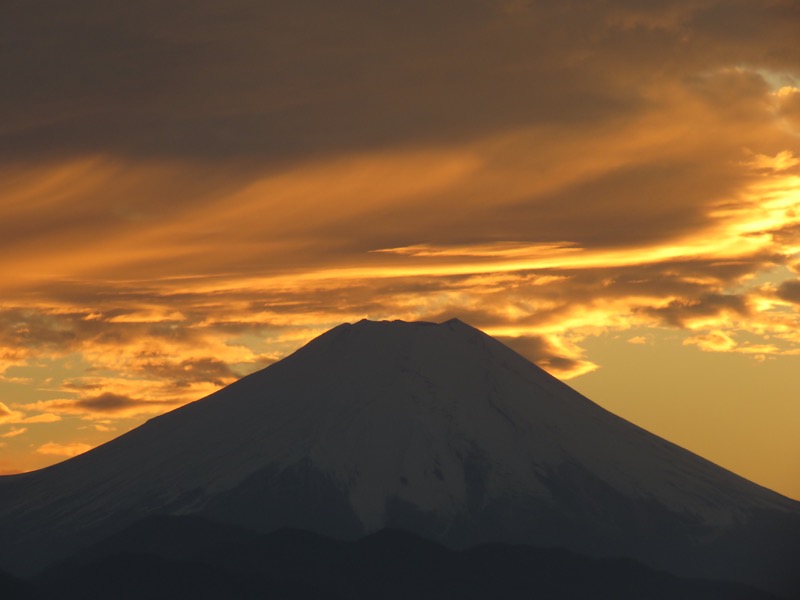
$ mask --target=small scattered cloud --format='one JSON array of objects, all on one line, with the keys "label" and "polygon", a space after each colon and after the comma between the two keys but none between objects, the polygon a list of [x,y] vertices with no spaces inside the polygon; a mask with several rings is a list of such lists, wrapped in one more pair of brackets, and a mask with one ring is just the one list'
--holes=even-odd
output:
[{"label": "small scattered cloud", "polygon": [[789,354],[792,352],[784,352],[777,346],[773,344],[753,343],[748,341],[741,343],[737,342],[732,335],[721,331],[710,331],[710,332],[690,337],[684,340],[684,345],[694,345],[706,352],[733,352],[752,356],[755,360],[760,361],[765,360],[768,356],[784,353]]},{"label": "small scattered cloud", "polygon": [[62,419],[59,415],[51,413],[43,413],[36,415],[26,417],[20,422],[25,423],[51,423],[60,421]]},{"label": "small scattered cloud", "polygon": [[737,345],[736,341],[731,336],[719,331],[709,333],[691,337],[684,340],[684,345],[695,345],[703,351],[712,352],[725,352],[733,350]]},{"label": "small scattered cloud", "polygon": [[97,396],[85,398],[74,401],[73,406],[93,412],[108,413],[112,413],[130,409],[131,407],[140,405],[148,402],[139,399],[135,399],[117,394],[109,392]]},{"label": "small scattered cloud", "polygon": [[640,345],[647,344],[648,342],[647,338],[643,336],[635,336],[628,339],[628,343],[636,345]]},{"label": "small scattered cloud", "polygon": [[50,413],[42,413],[28,416],[25,412],[9,408],[6,404],[0,402],[0,424],[20,424],[49,423],[62,420],[58,415]]},{"label": "small scattered cloud", "polygon": [[200,358],[193,358],[177,361],[173,361],[163,358],[159,361],[143,362],[140,369],[150,376],[171,381],[176,387],[184,388],[198,382],[207,382],[219,386],[223,386],[232,382],[241,377],[228,363],[213,357],[204,357]]},{"label": "small scattered cloud", "polygon": [[795,167],[800,166],[800,158],[796,157],[791,151],[785,150],[772,156],[761,154],[755,154],[751,153],[751,157],[742,163],[756,169],[774,172],[775,173],[786,171]]},{"label": "small scattered cloud", "polygon": [[45,455],[63,456],[68,457],[73,457],[91,450],[93,446],[89,444],[76,442],[72,443],[63,443],[49,442],[39,446],[36,450],[37,453]]},{"label": "small scattered cloud", "polygon": [[[125,418],[142,414],[150,414],[162,412],[183,403],[180,399],[142,399],[108,391],[101,394],[75,398],[49,400],[28,404],[24,408],[31,410],[44,410],[57,415],[66,414],[80,416],[91,419]],[[136,386],[136,382],[131,382],[132,387]]]},{"label": "small scattered cloud", "polygon": [[4,434],[0,434],[0,437],[5,438],[11,438],[16,437],[25,433],[28,429],[25,427],[21,427],[19,428],[13,428]]}]

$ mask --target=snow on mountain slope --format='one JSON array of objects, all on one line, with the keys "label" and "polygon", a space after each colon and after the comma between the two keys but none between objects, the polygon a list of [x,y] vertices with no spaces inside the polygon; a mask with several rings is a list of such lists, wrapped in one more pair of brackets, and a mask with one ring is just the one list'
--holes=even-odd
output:
[{"label": "snow on mountain slope", "polygon": [[736,533],[753,520],[789,519],[794,527],[800,514],[798,503],[766,490],[607,412],[495,340],[455,319],[442,324],[365,321],[342,325],[317,338],[291,356],[204,399],[161,416],[91,452],[41,471],[0,479],[0,536],[14,541],[15,551],[0,550],[0,565],[23,571],[42,565],[149,513],[200,514],[265,530],[289,524],[343,537],[353,537],[389,526],[401,526],[456,546],[486,541],[511,541],[560,545],[595,554],[626,554],[660,566],[684,571],[699,563],[693,550],[722,540],[754,537]]}]

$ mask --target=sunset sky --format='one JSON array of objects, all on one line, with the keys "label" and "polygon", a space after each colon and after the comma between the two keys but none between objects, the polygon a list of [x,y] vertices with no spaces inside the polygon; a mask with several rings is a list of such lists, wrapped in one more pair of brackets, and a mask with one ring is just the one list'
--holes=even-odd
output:
[{"label": "sunset sky", "polygon": [[514,0],[191,0],[11,0],[3,3],[0,41],[0,474],[41,468],[107,441],[146,420],[274,362],[332,326],[365,318],[441,321],[454,316],[497,337],[611,411],[774,490],[800,500],[800,3],[796,0],[558,1]]}]

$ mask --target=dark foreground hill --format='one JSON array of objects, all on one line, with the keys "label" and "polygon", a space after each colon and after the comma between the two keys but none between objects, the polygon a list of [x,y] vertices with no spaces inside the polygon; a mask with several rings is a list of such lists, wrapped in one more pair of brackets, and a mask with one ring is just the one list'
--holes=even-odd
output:
[{"label": "dark foreground hill", "polygon": [[406,530],[458,550],[489,543],[560,547],[591,557],[626,557],[684,578],[739,581],[788,596],[800,594],[800,504],[737,476],[606,411],[494,339],[455,319],[442,324],[366,321],[338,326],[283,360],[208,397],[151,420],[140,427],[81,456],[36,472],[0,478],[0,569],[26,577],[153,514],[194,515],[266,534],[286,527],[353,541],[387,528]]},{"label": "dark foreground hill", "polygon": [[187,600],[222,599],[351,600],[400,599],[507,600],[532,598],[576,600],[775,600],[774,596],[742,584],[682,579],[647,567],[632,560],[586,558],[564,550],[490,543],[459,552],[405,532],[385,530],[354,542],[339,541],[306,532],[285,529],[261,537],[197,519],[165,518],[148,519],[46,571],[34,580],[39,600],[127,600],[142,599]]},{"label": "dark foreground hill", "polygon": [[0,572],[0,599],[7,600],[34,600],[41,597],[34,585],[3,572]]}]

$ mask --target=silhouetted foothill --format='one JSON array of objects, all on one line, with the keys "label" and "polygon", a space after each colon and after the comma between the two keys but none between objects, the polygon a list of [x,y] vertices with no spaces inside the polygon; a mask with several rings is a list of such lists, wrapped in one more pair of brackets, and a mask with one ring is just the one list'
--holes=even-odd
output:
[{"label": "silhouetted foothill", "polygon": [[[202,531],[224,532],[225,527],[196,518],[168,517],[156,520],[147,519],[126,529],[121,535],[43,573],[35,581],[42,598],[88,600],[158,598],[171,600],[280,598],[286,600],[405,598],[465,600],[551,598],[582,600],[708,600],[776,600],[774,596],[742,584],[683,579],[647,567],[632,560],[586,558],[564,550],[501,544],[482,545],[466,551],[456,551],[406,532],[386,529],[355,542],[339,541],[303,531],[285,529],[263,536],[249,536],[244,540],[203,543],[200,548],[192,548]],[[160,552],[165,537],[172,539],[169,552]],[[239,537],[242,530],[231,530],[220,537]],[[152,552],[130,552],[151,546]]]}]

